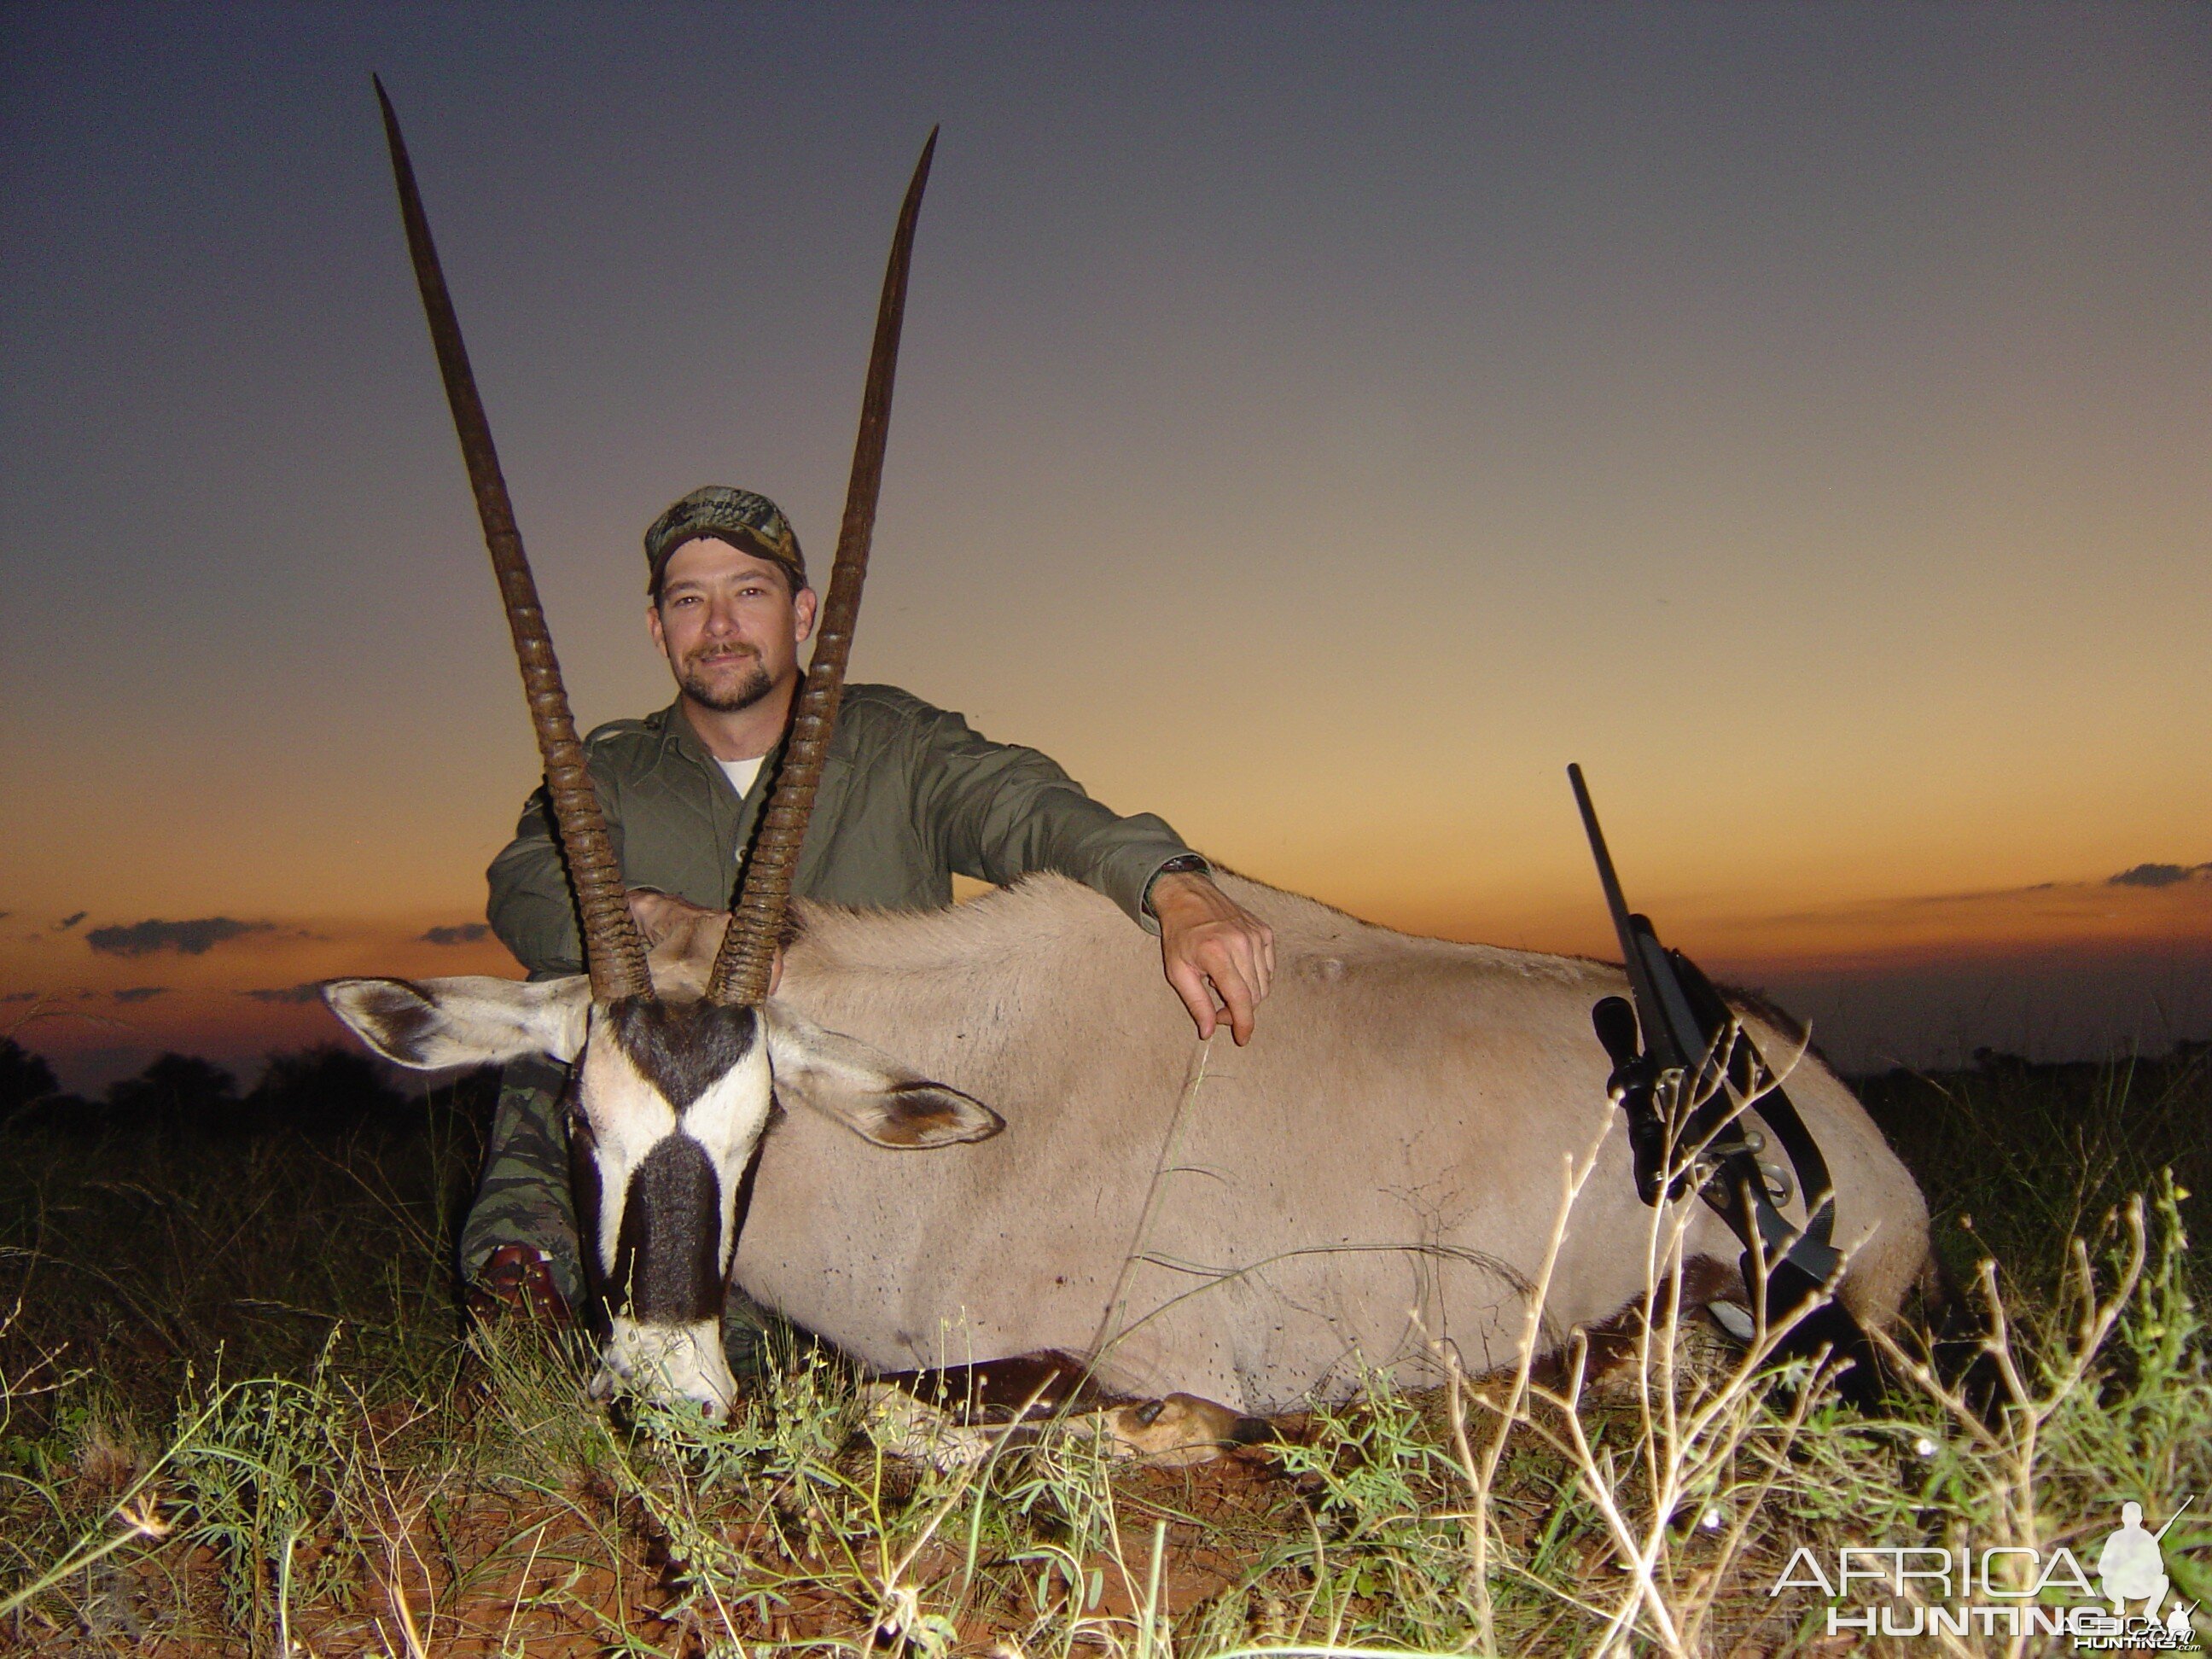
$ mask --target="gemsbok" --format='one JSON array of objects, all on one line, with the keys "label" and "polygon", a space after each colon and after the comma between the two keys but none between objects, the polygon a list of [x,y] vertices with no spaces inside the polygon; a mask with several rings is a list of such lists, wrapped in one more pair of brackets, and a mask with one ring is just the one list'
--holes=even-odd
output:
[{"label": "gemsbok", "polygon": [[775,791],[750,860],[737,914],[694,996],[657,997],[616,854],[594,793],[489,428],[392,106],[377,86],[417,282],[519,658],[563,852],[580,914],[588,975],[536,984],[485,978],[333,981],[324,990],[336,1013],[377,1051],[405,1066],[434,1068],[544,1054],[573,1064],[567,1098],[577,1211],[586,1261],[607,1327],[595,1394],[625,1387],[695,1401],[711,1418],[726,1413],[735,1389],[719,1333],[743,1173],[778,1102],[824,1112],[879,1146],[912,1150],[994,1134],[1001,1121],[990,1110],[768,999],[794,867],[843,685],[878,495],[913,237],[936,139],[926,143],[901,210],[881,299],[846,511],[817,646]]},{"label": "gemsbok", "polygon": [[[569,1100],[584,1247],[612,1316],[600,1380],[725,1411],[732,1386],[716,1334],[726,1279],[869,1367],[887,1371],[1067,1355],[1110,1395],[1194,1394],[1238,1413],[1269,1415],[1350,1391],[1374,1371],[1431,1382],[1449,1363],[1480,1374],[1638,1306],[1653,1283],[1655,1240],[1679,1232],[1686,1302],[1741,1303],[1735,1237],[1692,1198],[1656,1212],[1639,1202],[1590,1007],[1626,988],[1621,969],[1590,961],[1410,937],[1233,876],[1226,890],[1274,928],[1279,972],[1257,1039],[1245,1049],[1200,1042],[1159,979],[1157,949],[1107,901],[1061,878],[1037,878],[943,913],[855,912],[785,901],[823,744],[836,711],[869,544],[913,227],[930,158],[926,148],[898,222],[826,616],[782,775],[728,930],[648,943],[632,925],[390,105],[385,113],[416,267],[519,651],[591,956],[589,977],[533,985],[493,979],[337,981],[327,994],[338,1015],[382,1054],[407,1066],[446,1066],[542,1052],[574,1063]],[[1832,1173],[1839,1300],[1866,1326],[1888,1324],[1927,1259],[1927,1212],[1915,1182],[1841,1081],[1809,1055],[1790,1073],[1789,1090]],[[1767,1014],[1738,1009],[1767,1054],[1796,1046]],[[1555,1232],[1568,1165],[1588,1170],[1561,1237]],[[757,1146],[749,1213],[733,1207]],[[778,940],[786,949],[777,993],[767,994]],[[906,1149],[978,1142],[927,1158]]]}]

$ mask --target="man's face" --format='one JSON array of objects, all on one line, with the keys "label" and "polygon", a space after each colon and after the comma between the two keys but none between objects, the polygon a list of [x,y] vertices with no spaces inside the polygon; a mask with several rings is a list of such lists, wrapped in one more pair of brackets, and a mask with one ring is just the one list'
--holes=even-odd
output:
[{"label": "man's face", "polygon": [[667,557],[658,603],[648,610],[649,629],[655,646],[665,655],[678,684],[689,699],[715,712],[733,713],[751,706],[796,677],[799,646],[811,635],[817,598],[810,588],[793,594],[784,568],[720,540],[702,538],[682,544]]}]

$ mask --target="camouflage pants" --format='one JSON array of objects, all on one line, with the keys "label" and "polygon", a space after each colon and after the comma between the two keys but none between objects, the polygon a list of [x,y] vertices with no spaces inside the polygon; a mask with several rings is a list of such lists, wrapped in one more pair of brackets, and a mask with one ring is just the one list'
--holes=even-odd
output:
[{"label": "camouflage pants", "polygon": [[[570,1183],[568,1127],[561,1100],[568,1070],[550,1060],[530,1057],[506,1066],[478,1189],[462,1229],[459,1255],[462,1278],[471,1282],[493,1252],[511,1243],[532,1246],[546,1256],[556,1285],[573,1308],[585,1306],[586,1290]],[[766,1367],[769,1315],[732,1284],[727,1289],[723,1322],[724,1344],[733,1370],[740,1376],[759,1375]]]}]

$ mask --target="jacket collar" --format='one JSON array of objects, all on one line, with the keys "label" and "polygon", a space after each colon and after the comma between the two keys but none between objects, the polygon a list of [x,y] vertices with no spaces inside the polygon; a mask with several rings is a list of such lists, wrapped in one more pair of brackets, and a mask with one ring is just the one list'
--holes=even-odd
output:
[{"label": "jacket collar", "polygon": [[[680,697],[647,719],[647,726],[657,727],[663,753],[672,751],[712,775],[721,775],[717,761],[702,741],[684,714]],[[763,771],[772,771],[784,744],[781,738],[765,757]]]},{"label": "jacket collar", "polygon": [[[726,782],[726,777],[684,713],[680,696],[663,709],[646,718],[648,727],[657,727],[663,754],[674,752],[709,775]],[[841,718],[832,731],[829,755],[824,758],[827,773],[844,770],[850,740],[848,722]],[[763,776],[774,776],[787,738],[783,737],[763,757]],[[805,677],[802,672],[798,690],[804,690]],[[796,709],[798,698],[795,691],[793,707]]]}]

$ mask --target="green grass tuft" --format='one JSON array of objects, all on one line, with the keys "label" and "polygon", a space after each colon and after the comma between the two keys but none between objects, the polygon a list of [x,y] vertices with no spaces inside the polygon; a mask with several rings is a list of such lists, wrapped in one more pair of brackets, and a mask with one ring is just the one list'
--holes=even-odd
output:
[{"label": "green grass tuft", "polygon": [[1930,1376],[1872,1418],[1842,1413],[1817,1391],[1651,1333],[1623,1383],[1584,1386],[1580,1376],[1468,1380],[1420,1398],[1377,1382],[1349,1405],[1314,1412],[1284,1444],[1194,1471],[1138,1468],[1078,1433],[939,1468],[889,1455],[866,1389],[832,1356],[794,1340],[725,1428],[646,1407],[608,1414],[582,1399],[580,1352],[522,1330],[465,1337],[451,1288],[450,1243],[477,1152],[475,1118],[453,1100],[333,1137],[159,1129],[96,1138],[36,1119],[0,1129],[0,1643],[33,1651],[733,1654],[783,1644],[826,1650],[1208,1656],[1258,1644],[1550,1654],[1827,1650],[1819,1598],[1765,1593],[1794,1549],[1860,1543],[2096,1547],[2124,1496],[2160,1517],[2197,1493],[2165,1550],[2179,1595],[2212,1601],[2212,1348],[2201,1313],[2208,1263],[2186,1240],[2206,1181],[2212,1090],[2203,1054],[2117,1069],[1984,1066],[1969,1074],[1874,1079],[1862,1088],[1927,1188],[1952,1275],[1998,1324],[1996,1408],[1978,1416]]}]

